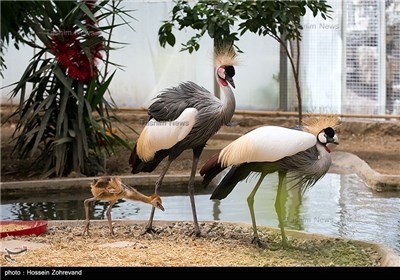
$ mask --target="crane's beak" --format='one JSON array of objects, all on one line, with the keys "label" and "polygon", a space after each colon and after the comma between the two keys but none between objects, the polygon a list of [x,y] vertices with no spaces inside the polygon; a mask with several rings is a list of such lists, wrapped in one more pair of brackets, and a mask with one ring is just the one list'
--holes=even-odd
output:
[{"label": "crane's beak", "polygon": [[231,84],[232,87],[235,88],[235,84],[233,80],[233,78],[226,74],[225,75],[225,80],[230,84]]},{"label": "crane's beak", "polygon": [[337,134],[336,136],[335,134],[333,138],[328,137],[328,139],[327,137],[328,143],[332,143],[337,145],[339,144],[339,140],[337,136]]}]

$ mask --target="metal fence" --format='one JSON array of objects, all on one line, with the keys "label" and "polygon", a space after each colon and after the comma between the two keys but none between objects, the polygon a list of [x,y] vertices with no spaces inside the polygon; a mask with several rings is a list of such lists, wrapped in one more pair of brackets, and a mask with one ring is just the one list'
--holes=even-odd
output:
[{"label": "metal fence", "polygon": [[[400,0],[377,1],[373,0],[331,0],[327,2],[332,6],[332,18],[325,20],[319,17],[314,18],[310,13],[303,18],[303,37],[300,50],[300,77],[302,85],[303,103],[305,111],[322,113],[365,114],[373,115],[400,114]],[[292,86],[289,94],[291,102],[287,109],[292,111],[297,109]]]},{"label": "metal fence", "polygon": [[346,90],[343,97],[343,111],[346,113],[357,113],[380,114],[386,114],[396,113],[396,107],[400,99],[399,93],[394,90],[400,86],[400,73],[399,69],[400,47],[399,42],[400,2],[391,0],[383,1],[366,0],[358,1],[346,1],[344,22],[345,50]]}]

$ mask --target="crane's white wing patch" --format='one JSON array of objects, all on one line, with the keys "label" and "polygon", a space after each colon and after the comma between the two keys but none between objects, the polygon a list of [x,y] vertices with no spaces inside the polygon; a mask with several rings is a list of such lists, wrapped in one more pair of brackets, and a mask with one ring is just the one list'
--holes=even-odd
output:
[{"label": "crane's white wing patch", "polygon": [[265,126],[256,129],[242,136],[231,143],[220,152],[219,161],[223,167],[249,162],[273,162],[288,156],[293,155],[301,151],[308,149],[316,144],[316,137],[309,133],[297,130],[282,127],[272,126]]},{"label": "crane's white wing patch", "polygon": [[170,148],[183,139],[189,134],[195,124],[198,113],[198,110],[194,108],[186,108],[178,118],[172,121],[156,121],[155,119],[151,119],[143,130],[139,137],[137,144],[137,153],[141,160],[146,162],[152,160],[157,151]]}]

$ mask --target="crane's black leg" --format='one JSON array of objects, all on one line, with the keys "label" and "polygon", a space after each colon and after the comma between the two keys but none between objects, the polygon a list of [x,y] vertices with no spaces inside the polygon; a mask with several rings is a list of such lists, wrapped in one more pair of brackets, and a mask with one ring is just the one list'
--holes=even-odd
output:
[{"label": "crane's black leg", "polygon": [[[172,161],[173,160],[168,159],[167,163],[155,184],[155,194],[158,194],[158,190],[162,183],[163,179],[167,172]],[[149,220],[146,226],[145,225],[145,230],[143,234],[145,233],[154,232],[153,228],[152,227],[153,220],[155,211],[155,207],[152,207],[152,208]]]},{"label": "crane's black leg", "polygon": [[201,232],[199,227],[198,222],[195,204],[194,191],[194,181],[198,163],[201,153],[204,147],[203,145],[203,147],[195,149],[193,149],[193,157],[192,168],[189,181],[188,187],[188,191],[190,198],[191,205],[195,230],[195,232],[194,230],[195,236],[200,236]]},{"label": "crane's black leg", "polygon": [[106,212],[106,214],[110,230],[110,233],[113,237],[114,233],[111,219],[111,212],[112,208],[116,201],[110,201],[109,206]]},{"label": "crane's black leg", "polygon": [[284,228],[284,219],[282,211],[282,206],[281,199],[282,191],[283,181],[286,175],[286,172],[281,172],[281,171],[278,173],[279,177],[279,181],[278,185],[277,194],[275,202],[275,208],[278,218],[280,231],[281,231],[282,244],[283,248],[287,248],[288,246]]},{"label": "crane's black leg", "polygon": [[258,234],[255,216],[254,209],[254,198],[257,191],[266,175],[267,174],[263,173],[260,176],[260,177],[254,188],[250,194],[247,199],[247,201],[249,208],[251,216],[253,231],[253,238],[252,243],[256,244],[259,246],[261,246],[262,245]]},{"label": "crane's black leg", "polygon": [[84,230],[82,235],[85,235],[86,232],[88,236],[89,234],[89,227],[90,223],[89,216],[89,204],[92,202],[98,200],[94,197],[92,198],[87,199],[84,201],[85,213],[86,217]]}]

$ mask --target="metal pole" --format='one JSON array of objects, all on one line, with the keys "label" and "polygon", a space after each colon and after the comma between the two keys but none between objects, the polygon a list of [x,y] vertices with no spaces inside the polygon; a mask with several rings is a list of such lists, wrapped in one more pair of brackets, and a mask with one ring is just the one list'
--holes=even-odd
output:
[{"label": "metal pole", "polygon": [[346,72],[347,66],[347,38],[346,34],[347,30],[347,6],[347,1],[342,1],[341,4],[342,13],[341,16],[341,32],[342,42],[342,46],[341,73],[341,100],[340,113],[343,113],[343,102],[346,98],[347,90],[347,70]]},{"label": "metal pole", "polygon": [[[288,109],[288,78],[287,59],[287,55],[283,46],[280,43],[280,57],[279,88],[279,108],[283,111],[287,111]],[[286,40],[284,39],[285,35],[283,33],[281,36],[282,41],[286,44]]]},{"label": "metal pole", "polygon": [[384,115],[386,111],[386,52],[386,30],[385,7],[385,1],[378,1],[378,6],[379,18],[378,25],[379,23],[378,38],[378,51],[379,49],[378,64],[379,62],[378,69],[378,114]]},{"label": "metal pole", "polygon": [[214,41],[213,46],[214,46],[213,53],[213,70],[212,72],[213,76],[212,76],[214,83],[214,95],[218,98],[220,98],[220,88],[218,83],[215,77],[215,73],[217,65],[215,65],[215,50],[216,46],[215,43],[215,39],[212,41]]}]

